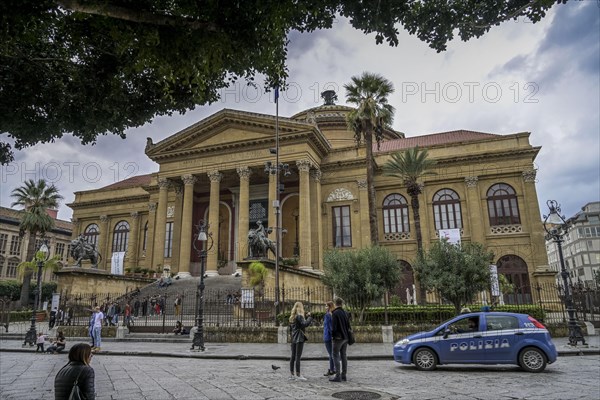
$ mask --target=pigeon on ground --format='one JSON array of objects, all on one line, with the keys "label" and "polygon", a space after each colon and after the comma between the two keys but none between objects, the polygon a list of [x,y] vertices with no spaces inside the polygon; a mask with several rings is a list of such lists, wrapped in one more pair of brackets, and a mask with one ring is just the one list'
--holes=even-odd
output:
[{"label": "pigeon on ground", "polygon": [[271,366],[274,371],[280,369],[281,367],[274,365]]}]

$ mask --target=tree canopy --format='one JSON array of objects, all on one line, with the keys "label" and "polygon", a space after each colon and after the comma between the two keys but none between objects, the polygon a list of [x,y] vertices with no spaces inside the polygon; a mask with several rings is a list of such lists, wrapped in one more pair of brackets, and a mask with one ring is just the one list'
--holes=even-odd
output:
[{"label": "tree canopy", "polygon": [[[5,0],[0,3],[0,130],[15,139],[15,148],[21,149],[39,142],[48,142],[70,132],[84,143],[93,143],[100,134],[116,134],[124,137],[127,128],[140,126],[157,116],[186,111],[217,100],[219,90],[239,78],[251,81],[258,74],[264,74],[267,88],[284,84],[287,76],[286,63],[288,35],[293,30],[304,32],[331,28],[336,17],[343,16],[355,27],[365,33],[375,33],[375,43],[399,44],[398,34],[401,27],[438,51],[443,51],[456,34],[464,41],[483,35],[493,26],[522,16],[533,22],[539,21],[553,5],[567,0],[517,0],[483,1],[479,0],[391,1],[368,2],[361,0],[253,0],[229,2],[211,0],[201,1],[177,0]],[[0,163],[11,162],[12,150],[7,143],[0,143]]]},{"label": "tree canopy", "polygon": [[362,322],[363,311],[375,300],[380,299],[386,291],[394,288],[401,278],[402,268],[395,256],[386,247],[374,246],[352,251],[334,249],[325,253],[324,258],[324,274],[322,278],[323,282],[334,290],[335,295],[341,297],[352,307],[359,311],[359,318]]},{"label": "tree canopy", "polygon": [[489,267],[493,259],[493,253],[486,250],[482,244],[473,242],[459,245],[452,244],[444,239],[433,244],[427,252],[419,254],[413,268],[418,272],[420,281],[425,288],[436,291],[446,300],[452,303],[458,313],[463,305],[471,303],[477,294],[482,291],[490,288],[490,272]]}]

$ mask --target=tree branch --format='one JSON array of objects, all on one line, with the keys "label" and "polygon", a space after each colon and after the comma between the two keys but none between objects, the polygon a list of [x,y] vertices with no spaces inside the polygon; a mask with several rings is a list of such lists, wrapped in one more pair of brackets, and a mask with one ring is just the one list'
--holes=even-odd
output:
[{"label": "tree branch", "polygon": [[57,3],[65,9],[86,14],[103,16],[133,22],[155,25],[179,27],[183,26],[193,30],[200,30],[210,32],[214,32],[219,31],[216,24],[209,22],[203,22],[189,18],[158,14],[143,10],[133,10],[128,8],[116,6],[108,4],[82,4],[77,0],[57,0]]}]

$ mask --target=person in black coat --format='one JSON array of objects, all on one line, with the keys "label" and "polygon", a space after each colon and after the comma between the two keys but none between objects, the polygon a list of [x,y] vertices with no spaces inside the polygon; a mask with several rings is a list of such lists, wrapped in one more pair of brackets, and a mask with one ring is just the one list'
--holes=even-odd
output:
[{"label": "person in black coat", "polygon": [[[297,301],[293,306],[289,320],[291,331],[291,349],[290,370],[291,374],[289,380],[298,380],[305,381],[306,379],[300,374],[300,362],[304,344],[307,339],[305,332],[305,328],[311,325],[313,320],[309,313],[307,313],[305,318],[303,303]],[[294,366],[296,372],[294,375]]]},{"label": "person in black coat", "polygon": [[347,367],[347,354],[346,354],[348,343],[349,333],[348,333],[351,328],[348,313],[343,308],[343,300],[339,297],[335,299],[335,308],[332,313],[332,330],[333,352],[333,356],[336,374],[332,378],[328,379],[333,382],[337,382],[346,381]]},{"label": "person in black coat", "polygon": [[95,400],[95,389],[94,384],[95,375],[94,370],[90,365],[92,357],[92,350],[90,345],[83,343],[79,343],[70,348],[69,355],[69,363],[62,368],[56,375],[54,384],[55,390],[55,400],[67,400],[73,388],[75,380],[78,380],[78,385],[83,399],[90,400]]}]

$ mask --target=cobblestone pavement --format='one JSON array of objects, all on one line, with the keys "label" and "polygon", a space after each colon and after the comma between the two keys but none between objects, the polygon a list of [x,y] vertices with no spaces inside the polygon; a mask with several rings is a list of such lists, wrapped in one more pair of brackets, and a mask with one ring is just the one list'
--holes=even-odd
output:
[{"label": "cobblestone pavement", "polygon": [[[562,357],[540,374],[525,373],[515,366],[443,366],[432,372],[419,372],[411,366],[400,366],[391,361],[356,360],[349,362],[349,380],[345,383],[331,383],[322,375],[327,365],[325,361],[306,361],[301,364],[308,381],[288,381],[288,363],[283,360],[223,360],[167,357],[136,357],[98,354],[94,357],[92,365],[95,369],[97,399],[136,399],[151,400],[174,399],[206,399],[210,400],[231,399],[253,400],[258,399],[332,399],[334,394],[346,391],[365,391],[380,394],[382,399],[562,399],[600,399],[600,355]],[[67,355],[45,355],[26,352],[1,352],[0,357],[0,399],[54,399],[53,387],[54,375],[66,363]],[[272,364],[282,368],[272,370]]]}]

